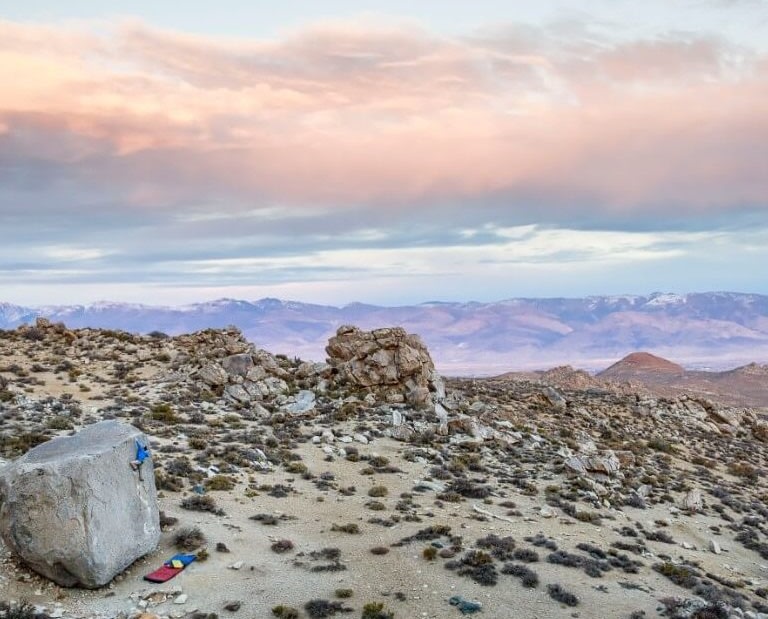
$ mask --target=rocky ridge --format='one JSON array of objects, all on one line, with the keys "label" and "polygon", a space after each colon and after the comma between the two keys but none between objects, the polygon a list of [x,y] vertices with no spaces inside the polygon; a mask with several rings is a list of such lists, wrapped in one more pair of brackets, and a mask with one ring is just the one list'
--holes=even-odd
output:
[{"label": "rocky ridge", "polygon": [[[274,355],[249,343],[237,329],[210,330],[174,337],[92,329],[73,329],[43,321],[0,334],[0,458],[15,459],[34,445],[105,419],[122,419],[148,435],[156,462],[164,531],[160,551],[134,564],[102,593],[62,589],[28,571],[5,549],[0,549],[0,585],[16,600],[27,598],[51,617],[164,617],[205,619],[220,612],[266,616],[268,607],[297,606],[297,616],[311,616],[336,589],[354,589],[351,606],[363,612],[367,602],[384,604],[397,617],[450,617],[455,593],[480,603],[486,616],[504,616],[512,607],[529,616],[569,617],[577,604],[580,616],[759,617],[768,612],[768,543],[765,468],[768,456],[768,427],[759,410],[722,406],[699,396],[660,397],[624,386],[620,390],[564,369],[541,376],[440,380],[423,343],[398,328],[369,333],[344,326],[329,343],[327,362],[315,363]],[[207,560],[194,564],[170,586],[149,587],[140,576],[172,553],[185,527],[199,528]]]}]

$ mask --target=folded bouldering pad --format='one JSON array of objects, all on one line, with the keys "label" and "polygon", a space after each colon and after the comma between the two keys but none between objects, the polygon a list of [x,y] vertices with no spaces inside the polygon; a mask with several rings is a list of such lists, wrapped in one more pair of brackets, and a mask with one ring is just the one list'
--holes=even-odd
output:
[{"label": "folded bouldering pad", "polygon": [[171,579],[183,570],[183,568],[176,568],[164,565],[162,567],[144,576],[144,580],[157,583],[162,583]]},{"label": "folded bouldering pad", "polygon": [[180,573],[187,566],[196,559],[195,555],[181,554],[173,556],[170,560],[166,561],[162,567],[144,576],[144,580],[151,582],[160,583],[166,582]]}]

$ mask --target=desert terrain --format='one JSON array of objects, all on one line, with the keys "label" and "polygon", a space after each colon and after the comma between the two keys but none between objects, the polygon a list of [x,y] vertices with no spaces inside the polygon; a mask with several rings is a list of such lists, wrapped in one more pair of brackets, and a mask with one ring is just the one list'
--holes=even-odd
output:
[{"label": "desert terrain", "polygon": [[[0,617],[138,618],[291,617],[442,618],[477,612],[480,617],[699,617],[768,617],[767,428],[764,409],[678,386],[670,390],[619,373],[598,378],[571,368],[482,379],[441,379],[419,340],[390,329],[368,334],[347,328],[324,362],[308,362],[262,351],[235,329],[208,330],[171,337],[159,332],[139,336],[118,330],[72,329],[40,319],[37,324],[0,332],[0,466],[54,436],[67,435],[103,419],[117,419],[141,429],[149,438],[163,529],[160,547],[98,590],[60,587],[35,574],[0,544]],[[180,550],[197,553],[199,558],[168,584],[151,584],[142,578]],[[675,374],[660,364],[660,374]]]}]

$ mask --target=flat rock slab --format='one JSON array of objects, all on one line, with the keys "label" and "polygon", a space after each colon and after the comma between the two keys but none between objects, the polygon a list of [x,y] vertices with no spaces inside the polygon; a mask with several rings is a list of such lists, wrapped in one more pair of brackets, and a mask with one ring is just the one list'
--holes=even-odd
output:
[{"label": "flat rock slab", "polygon": [[148,446],[146,437],[134,427],[115,421],[104,421],[87,427],[73,436],[57,438],[36,447],[20,458],[0,469],[0,533],[8,547],[35,571],[63,586],[99,587],[105,585],[137,559],[154,550],[160,539],[159,514],[151,456],[141,464],[141,476],[130,467],[136,456],[136,441]]}]

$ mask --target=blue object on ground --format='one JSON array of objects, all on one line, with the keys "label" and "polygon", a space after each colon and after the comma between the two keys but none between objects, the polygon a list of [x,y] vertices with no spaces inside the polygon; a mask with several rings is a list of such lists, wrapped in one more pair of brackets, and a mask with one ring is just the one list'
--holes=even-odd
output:
[{"label": "blue object on ground", "polygon": [[196,555],[191,554],[187,554],[181,553],[183,554],[175,554],[170,560],[165,563],[170,563],[174,561],[178,561],[182,563],[185,567],[197,559]]},{"label": "blue object on ground", "polygon": [[461,596],[454,596],[449,599],[449,603],[453,606],[457,607],[462,614],[472,614],[481,610],[482,606],[480,603],[474,602],[468,600],[464,600]]}]

